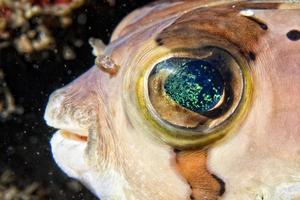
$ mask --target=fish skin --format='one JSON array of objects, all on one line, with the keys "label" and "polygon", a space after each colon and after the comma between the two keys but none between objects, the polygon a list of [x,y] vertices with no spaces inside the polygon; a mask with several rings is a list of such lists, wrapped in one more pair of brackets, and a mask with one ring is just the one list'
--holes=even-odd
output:
[{"label": "fish skin", "polygon": [[[121,69],[112,77],[95,66],[70,84],[51,95],[45,114],[45,118],[49,126],[86,136],[88,141],[70,141],[58,132],[54,135],[51,141],[53,156],[57,163],[67,175],[80,180],[97,196],[102,199],[155,199],[172,200],[181,199],[212,200],[216,199],[229,200],[252,199],[277,200],[281,199],[290,200],[300,198],[300,146],[299,127],[300,112],[298,108],[300,83],[299,79],[300,71],[300,41],[291,41],[286,34],[291,30],[300,30],[300,4],[290,1],[221,1],[179,0],[177,1],[159,1],[133,12],[122,21],[112,35],[111,42],[104,50],[104,54],[112,59]],[[208,148],[189,151],[174,152],[172,147],[152,135],[154,130],[145,124],[138,113],[134,98],[135,92],[126,81],[130,80],[134,81],[141,67],[136,63],[143,58],[143,54],[151,53],[158,45],[166,48],[198,46],[206,36],[216,37],[223,45],[232,44],[238,49],[249,65],[253,87],[252,100],[249,111],[242,124],[233,134]],[[253,11],[254,17],[244,16],[240,11],[249,10]],[[192,165],[186,165],[190,161],[199,169],[200,173]]]}]

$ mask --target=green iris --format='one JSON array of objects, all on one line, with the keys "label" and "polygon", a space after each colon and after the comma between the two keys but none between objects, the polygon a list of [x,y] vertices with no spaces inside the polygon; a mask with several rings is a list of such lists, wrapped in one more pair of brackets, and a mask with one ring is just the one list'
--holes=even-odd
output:
[{"label": "green iris", "polygon": [[165,82],[164,87],[166,94],[170,97],[177,103],[182,106],[192,111],[199,113],[205,113],[209,111],[215,107],[221,99],[223,94],[224,86],[224,82],[221,75],[215,67],[208,62],[201,60],[196,60],[189,62],[185,63],[182,67],[179,68],[173,73],[168,76]]}]

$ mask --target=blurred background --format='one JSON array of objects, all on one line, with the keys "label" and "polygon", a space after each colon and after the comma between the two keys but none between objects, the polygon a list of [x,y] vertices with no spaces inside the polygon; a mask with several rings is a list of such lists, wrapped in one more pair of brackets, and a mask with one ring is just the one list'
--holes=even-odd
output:
[{"label": "blurred background", "polygon": [[92,49],[88,43],[90,37],[100,38],[107,44],[113,30],[123,17],[136,8],[145,5],[150,0],[131,0],[125,1],[109,0],[0,0],[0,196],[0,200],[21,199],[70,199],[79,200],[87,199],[92,200],[96,198],[79,183],[67,177],[55,164],[51,155],[49,141],[54,130],[46,126],[43,115],[48,98],[52,91],[63,86],[73,80],[93,65],[95,57],[91,54]]}]

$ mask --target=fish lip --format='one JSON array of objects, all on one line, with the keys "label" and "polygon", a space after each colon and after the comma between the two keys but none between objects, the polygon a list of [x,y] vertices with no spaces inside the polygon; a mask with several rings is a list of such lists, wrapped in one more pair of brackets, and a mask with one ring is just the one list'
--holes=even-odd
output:
[{"label": "fish lip", "polygon": [[76,179],[80,179],[81,177],[81,173],[87,172],[89,168],[85,160],[85,151],[87,144],[86,142],[83,142],[70,139],[64,137],[60,130],[57,130],[52,136],[50,143],[52,156],[58,166],[69,176]]},{"label": "fish lip", "polygon": [[71,140],[83,142],[87,142],[88,141],[88,137],[87,134],[85,134],[69,131],[70,130],[59,129],[59,133],[65,138]]},{"label": "fish lip", "polygon": [[48,117],[48,115],[45,115],[46,124],[50,127],[51,127],[57,130],[56,131],[55,133],[61,134],[60,135],[67,139],[75,141],[87,142],[88,140],[88,131],[81,130],[74,128],[70,125],[67,126],[59,123],[51,118]]},{"label": "fish lip", "polygon": [[48,126],[53,128],[56,129],[56,133],[57,133],[64,137],[64,138],[72,140],[77,141],[87,142],[88,138],[88,131],[85,131],[85,129],[81,128],[80,125],[70,121],[69,120],[67,124],[64,119],[57,118],[54,114],[53,116],[53,104],[48,103],[44,114],[44,119],[46,123]]}]

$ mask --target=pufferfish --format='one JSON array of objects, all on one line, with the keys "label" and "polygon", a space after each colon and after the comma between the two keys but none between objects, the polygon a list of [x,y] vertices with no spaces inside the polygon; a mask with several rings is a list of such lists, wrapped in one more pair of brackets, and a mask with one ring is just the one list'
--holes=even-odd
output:
[{"label": "pufferfish", "polygon": [[205,0],[171,0],[169,1],[158,1],[132,12],[120,23],[113,33],[110,44],[106,46],[98,40],[92,40],[97,58],[94,66],[67,86],[54,92],[51,96],[45,112],[45,118],[48,125],[59,129],[51,139],[52,154],[57,164],[67,175],[80,181],[102,200],[274,200],[300,200],[300,4],[295,1],[227,1]]}]

